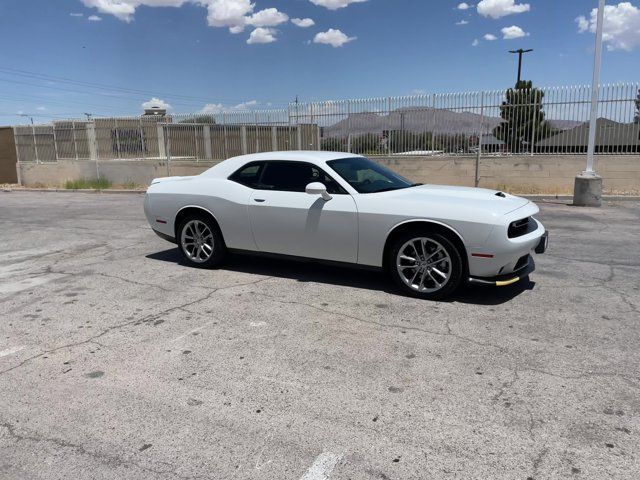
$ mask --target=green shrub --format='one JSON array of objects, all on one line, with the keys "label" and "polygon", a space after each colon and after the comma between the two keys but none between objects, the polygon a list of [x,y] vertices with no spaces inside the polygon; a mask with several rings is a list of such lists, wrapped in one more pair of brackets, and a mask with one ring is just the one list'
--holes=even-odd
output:
[{"label": "green shrub", "polygon": [[65,189],[107,189],[111,187],[112,183],[111,181],[104,177],[100,177],[98,178],[91,178],[89,179],[83,178],[76,180],[68,180],[65,185]]}]

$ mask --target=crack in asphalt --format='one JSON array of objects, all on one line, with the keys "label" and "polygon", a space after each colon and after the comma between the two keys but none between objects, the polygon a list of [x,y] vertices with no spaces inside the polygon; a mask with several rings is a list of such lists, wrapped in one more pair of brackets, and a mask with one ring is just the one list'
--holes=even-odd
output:
[{"label": "crack in asphalt", "polygon": [[79,346],[94,342],[112,331],[137,324],[154,321],[170,313],[210,299],[214,295],[218,292],[229,289],[254,285],[264,282],[274,277],[266,277],[254,281],[236,284],[215,288],[205,295],[194,300],[175,306],[166,309],[156,313],[148,315],[140,319],[136,319],[111,326],[103,330],[99,333],[84,340],[67,344],[46,350],[36,355],[34,355],[11,367],[0,371],[0,375],[7,373],[21,367],[35,359],[54,352],[65,349]]},{"label": "crack in asphalt", "polygon": [[7,422],[1,422],[0,426],[5,428],[11,438],[18,442],[43,442],[52,444],[60,448],[65,448],[75,450],[78,454],[91,457],[108,465],[114,467],[133,467],[152,474],[165,476],[169,478],[179,478],[185,480],[194,480],[199,479],[208,480],[212,480],[213,477],[195,475],[191,476],[187,476],[181,475],[176,472],[176,466],[163,461],[153,460],[153,463],[167,465],[172,470],[161,470],[152,468],[145,466],[138,462],[122,458],[116,455],[92,451],[85,448],[82,444],[78,444],[57,438],[53,438],[30,434],[20,434],[16,431],[16,427]]},{"label": "crack in asphalt", "polygon": [[407,331],[412,331],[424,333],[430,335],[447,337],[450,336],[469,343],[488,348],[492,348],[501,351],[505,351],[504,347],[490,343],[480,342],[452,332],[451,328],[447,320],[446,326],[448,330],[447,332],[442,332],[416,327],[394,324],[390,324],[362,318],[344,313],[322,308],[315,305],[303,302],[290,300],[281,300],[274,296],[262,293],[256,293],[256,295],[266,297],[277,303],[298,305],[310,308],[324,313],[341,316],[347,318],[363,323],[377,326],[385,328],[390,328]]}]

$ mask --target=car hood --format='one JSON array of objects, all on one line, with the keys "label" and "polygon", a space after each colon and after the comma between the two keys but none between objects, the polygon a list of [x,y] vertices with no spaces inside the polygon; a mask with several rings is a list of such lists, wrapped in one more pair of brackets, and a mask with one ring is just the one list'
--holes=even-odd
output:
[{"label": "car hood", "polygon": [[526,199],[494,190],[466,187],[430,185],[424,185],[406,189],[383,193],[387,198],[402,201],[419,203],[424,202],[439,203],[453,207],[460,207],[471,210],[476,209],[496,215],[505,215],[530,203]]}]

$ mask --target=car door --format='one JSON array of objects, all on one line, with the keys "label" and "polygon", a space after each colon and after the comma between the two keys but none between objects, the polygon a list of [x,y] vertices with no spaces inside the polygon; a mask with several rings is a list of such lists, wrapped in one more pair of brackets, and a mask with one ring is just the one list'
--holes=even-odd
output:
[{"label": "car door", "polygon": [[[264,167],[259,184],[252,194],[249,204],[249,217],[255,241],[259,251],[326,260],[357,263],[358,233],[358,219],[355,201],[344,189],[320,168],[309,163],[285,161],[269,161]],[[332,197],[328,202],[319,196],[305,193],[305,186],[313,182],[323,183]]]}]

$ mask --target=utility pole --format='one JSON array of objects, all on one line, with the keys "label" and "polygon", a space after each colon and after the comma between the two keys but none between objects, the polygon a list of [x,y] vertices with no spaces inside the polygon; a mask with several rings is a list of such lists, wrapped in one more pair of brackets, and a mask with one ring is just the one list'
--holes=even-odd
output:
[{"label": "utility pole", "polygon": [[514,54],[518,54],[519,58],[518,63],[518,73],[516,86],[520,85],[522,74],[522,65],[523,55],[527,53],[533,52],[533,49],[524,50],[522,49],[517,49],[519,50],[510,51],[508,52]]},{"label": "utility pole", "polygon": [[92,117],[92,114],[90,113],[85,113],[83,114],[87,117],[87,121],[91,121]]},{"label": "utility pole", "polygon": [[602,177],[598,176],[594,169],[594,162],[597,127],[597,122],[601,67],[602,59],[605,0],[599,0],[597,20],[596,43],[593,74],[589,136],[587,159],[587,166],[586,170],[576,177],[574,189],[574,205],[579,206],[601,206],[602,186]]}]

